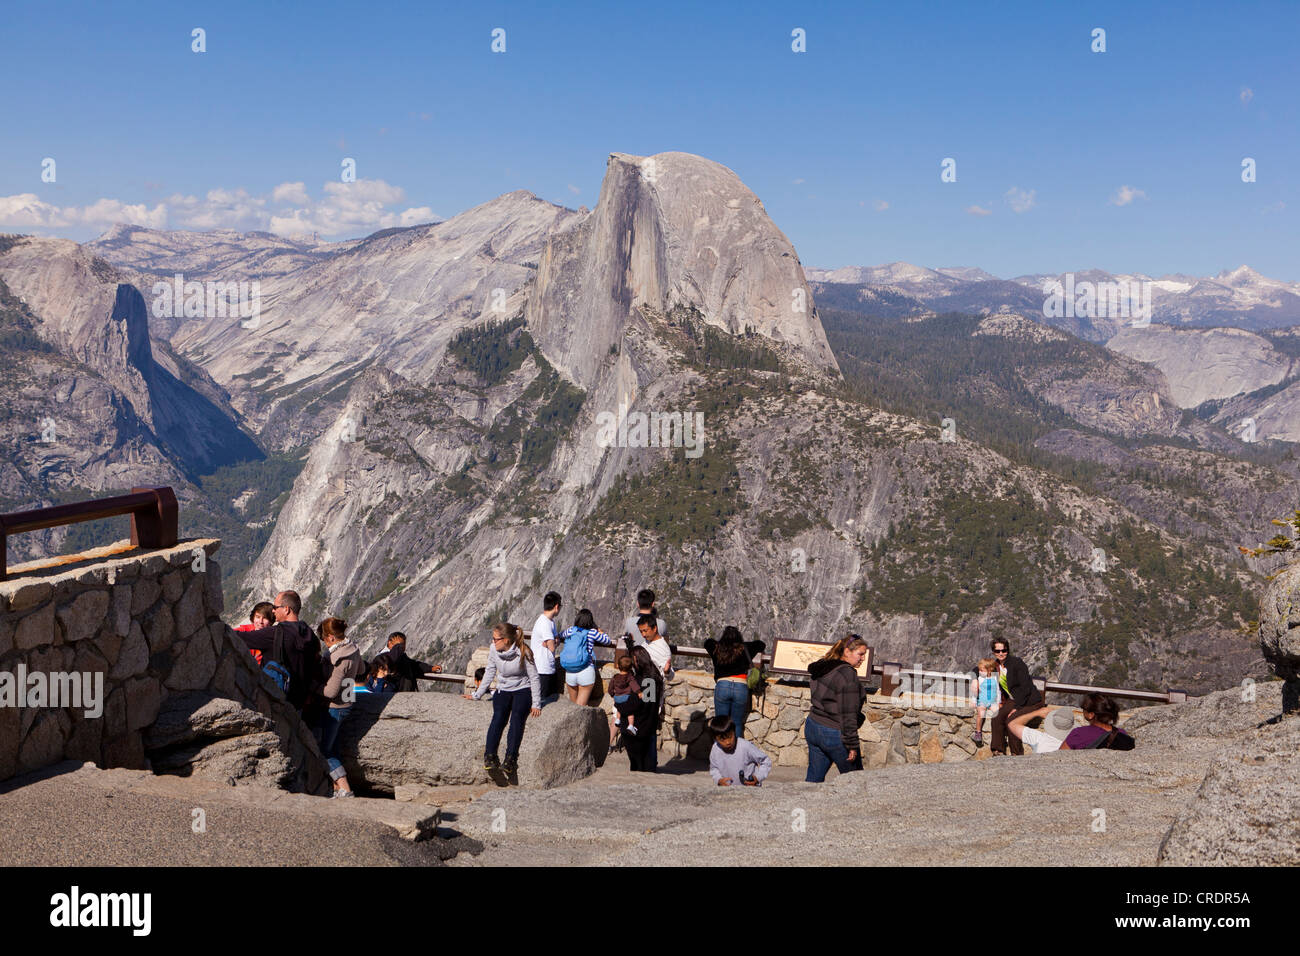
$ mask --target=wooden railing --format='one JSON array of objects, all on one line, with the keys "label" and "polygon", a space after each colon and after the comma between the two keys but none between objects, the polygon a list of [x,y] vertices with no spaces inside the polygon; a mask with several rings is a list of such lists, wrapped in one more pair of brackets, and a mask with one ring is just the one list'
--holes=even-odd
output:
[{"label": "wooden railing", "polygon": [[148,548],[164,548],[176,546],[178,539],[178,504],[171,487],[135,487],[131,494],[0,515],[0,581],[7,578],[7,539],[9,535],[122,515],[131,515],[131,542],[133,546]]}]

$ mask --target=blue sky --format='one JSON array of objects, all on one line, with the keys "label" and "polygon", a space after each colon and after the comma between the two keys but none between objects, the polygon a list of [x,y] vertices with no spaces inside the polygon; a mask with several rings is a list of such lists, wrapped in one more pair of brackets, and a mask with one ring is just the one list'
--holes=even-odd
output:
[{"label": "blue sky", "polygon": [[[334,238],[455,213],[519,187],[572,207],[595,204],[608,152],[692,151],[730,166],[758,196],[807,264],[830,267],[902,260],[928,266],[975,265],[1002,276],[1087,269],[1208,274],[1245,263],[1277,279],[1300,281],[1300,66],[1300,3],[1056,4],[508,4],[456,5],[368,3],[138,3],[10,4],[0,42],[0,230],[93,238],[116,217],[169,227],[320,228]],[[355,158],[360,190],[337,186],[343,157]],[[957,160],[957,182],[939,181],[944,157]],[[1257,160],[1257,182],[1241,182],[1242,158]],[[506,29],[506,53],[491,53],[491,30]],[[194,27],[206,29],[207,53],[190,51]],[[791,52],[791,30],[806,30],[807,53]],[[1090,51],[1095,27],[1106,29],[1106,53]],[[56,159],[56,182],[40,179],[45,157]]]}]

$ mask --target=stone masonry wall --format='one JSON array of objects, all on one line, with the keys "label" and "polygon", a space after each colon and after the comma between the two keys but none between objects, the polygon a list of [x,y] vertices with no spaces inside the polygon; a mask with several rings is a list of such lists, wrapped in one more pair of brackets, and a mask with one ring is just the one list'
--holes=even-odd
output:
[{"label": "stone masonry wall", "polygon": [[[905,763],[954,762],[990,756],[987,741],[981,749],[970,739],[975,727],[975,711],[972,707],[945,706],[906,697],[893,698],[870,694],[863,708],[866,718],[858,731],[866,769]],[[802,728],[810,710],[810,691],[807,685],[787,684],[770,678],[764,695],[751,699],[751,710],[745,726],[745,736],[770,755],[777,766],[807,766],[808,756]],[[714,715],[713,698],[714,680],[710,672],[678,670],[666,689],[667,704],[661,741],[675,743],[681,754],[706,760],[712,743],[706,722]]]},{"label": "stone masonry wall", "polygon": [[315,793],[329,792],[324,763],[313,737],[277,686],[260,672],[248,651],[228,631],[219,616],[223,605],[217,539],[186,541],[174,548],[113,558],[128,548],[124,542],[77,556],[13,567],[10,580],[0,583],[0,669],[12,689],[20,672],[102,675],[102,714],[88,717],[85,706],[0,706],[0,780],[69,759],[113,767],[215,775],[234,783],[258,783]]},{"label": "stone masonry wall", "polygon": [[[971,738],[976,725],[976,709],[957,700],[926,694],[904,693],[898,696],[867,695],[863,710],[866,718],[858,731],[866,770],[895,764],[953,762],[991,757],[988,739],[991,729],[991,715],[986,713],[983,726],[985,740],[979,748]],[[785,683],[771,677],[762,697],[752,698],[745,736],[769,754],[777,766],[806,766],[808,758],[803,726],[810,709],[810,690],[806,684]],[[667,684],[665,718],[660,740],[661,747],[675,747],[679,755],[707,761],[712,742],[706,722],[714,716],[713,697],[715,682],[711,672],[679,669]],[[612,663],[604,663],[591,704],[613,713],[612,700],[600,691],[616,673]],[[467,679],[488,660],[486,647],[474,651],[465,671]],[[1076,727],[1084,724],[1081,711],[1074,711]]]}]

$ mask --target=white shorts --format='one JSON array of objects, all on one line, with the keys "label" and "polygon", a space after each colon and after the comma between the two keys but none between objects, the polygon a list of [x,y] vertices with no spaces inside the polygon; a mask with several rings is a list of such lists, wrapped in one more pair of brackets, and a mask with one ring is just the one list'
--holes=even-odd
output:
[{"label": "white shorts", "polygon": [[573,672],[566,672],[565,679],[566,685],[571,686],[594,686],[596,678],[596,672],[594,664],[590,664],[581,671]]}]

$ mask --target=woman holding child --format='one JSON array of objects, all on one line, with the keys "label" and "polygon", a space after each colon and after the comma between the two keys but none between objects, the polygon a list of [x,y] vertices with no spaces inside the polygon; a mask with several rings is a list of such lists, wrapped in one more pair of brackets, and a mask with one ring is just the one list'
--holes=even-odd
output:
[{"label": "woman holding child", "polygon": [[811,710],[803,728],[809,751],[809,764],[806,776],[806,782],[823,782],[830,767],[833,763],[841,774],[863,769],[858,734],[858,729],[863,719],[862,709],[864,696],[857,672],[868,652],[866,641],[858,635],[851,634],[835,643],[824,657],[808,667],[811,678]]}]

